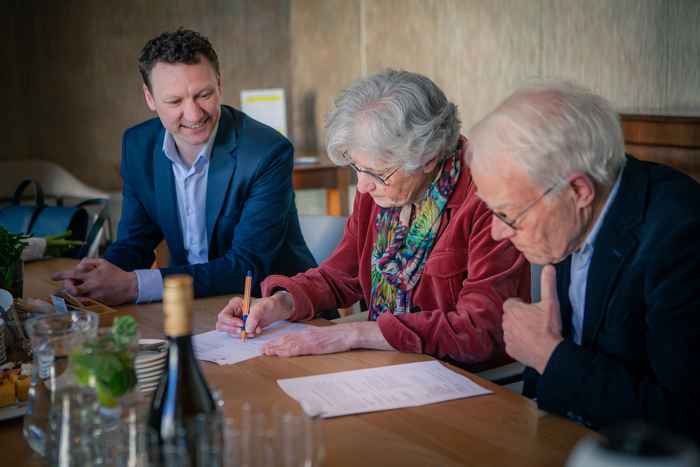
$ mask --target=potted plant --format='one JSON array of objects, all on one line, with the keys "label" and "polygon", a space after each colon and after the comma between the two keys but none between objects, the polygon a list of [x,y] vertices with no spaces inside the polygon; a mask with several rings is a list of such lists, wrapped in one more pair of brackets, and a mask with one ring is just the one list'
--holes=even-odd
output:
[{"label": "potted plant", "polygon": [[22,252],[27,242],[27,236],[20,234],[11,234],[4,228],[0,226],[0,287],[7,290],[15,297],[21,297],[23,292],[23,263],[21,258]]}]

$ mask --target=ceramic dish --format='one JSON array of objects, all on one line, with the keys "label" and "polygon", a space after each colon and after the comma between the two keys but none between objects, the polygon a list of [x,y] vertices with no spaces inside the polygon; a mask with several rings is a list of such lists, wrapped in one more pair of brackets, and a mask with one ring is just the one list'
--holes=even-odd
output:
[{"label": "ceramic dish", "polygon": [[[138,352],[135,358],[135,365],[137,368],[145,365],[163,360],[167,357],[167,351],[162,351],[146,350]],[[162,343],[167,342],[162,339],[140,339],[139,342],[140,345],[150,345]]]},{"label": "ceramic dish", "polygon": [[159,377],[164,373],[164,369],[158,369],[160,370],[156,370],[148,372],[138,372],[136,373],[137,379],[138,381],[142,381],[142,380],[155,377]]},{"label": "ceramic dish", "polygon": [[137,371],[147,371],[160,368],[165,368],[165,360],[166,359],[162,358],[153,362],[144,363],[140,363],[136,362],[134,366]]},{"label": "ceramic dish", "polygon": [[160,378],[163,373],[164,372],[160,371],[156,373],[150,373],[146,375],[136,375],[136,381],[139,383],[144,384],[153,381],[160,381]]},{"label": "ceramic dish", "polygon": [[24,416],[27,410],[27,402],[18,402],[18,403],[8,406],[0,408],[0,421],[5,420],[16,418]]}]

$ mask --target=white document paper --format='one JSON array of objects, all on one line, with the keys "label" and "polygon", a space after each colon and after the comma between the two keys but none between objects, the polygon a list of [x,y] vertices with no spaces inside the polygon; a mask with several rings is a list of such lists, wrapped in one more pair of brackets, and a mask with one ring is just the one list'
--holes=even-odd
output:
[{"label": "white document paper", "polygon": [[232,336],[224,332],[212,331],[193,336],[193,344],[196,357],[200,360],[209,361],[220,365],[233,364],[262,355],[261,348],[265,343],[284,334],[302,331],[310,327],[309,325],[284,321],[279,321],[265,328],[262,334],[253,338],[248,338],[246,342],[242,342],[238,336]]},{"label": "white document paper", "polygon": [[279,386],[291,397],[299,402],[307,415],[328,418],[337,416],[425,405],[450,400],[492,393],[460,374],[450,370],[437,361],[415,363],[395,365],[376,368],[342,372],[305,377],[277,380]]},{"label": "white document paper", "polygon": [[287,137],[286,108],[284,89],[277,89],[241,90],[241,110],[249,116],[273,128]]}]

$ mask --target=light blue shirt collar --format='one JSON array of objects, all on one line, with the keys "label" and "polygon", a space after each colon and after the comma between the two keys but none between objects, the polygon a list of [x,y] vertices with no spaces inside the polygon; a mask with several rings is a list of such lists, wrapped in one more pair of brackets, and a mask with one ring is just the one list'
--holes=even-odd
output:
[{"label": "light blue shirt collar", "polygon": [[572,337],[575,342],[580,345],[582,338],[584,316],[586,300],[586,294],[588,275],[593,254],[595,242],[607,214],[617,195],[624,166],[620,172],[614,184],[600,213],[586,239],[581,247],[571,255],[570,281],[568,293],[572,311]]},{"label": "light blue shirt collar", "polygon": [[586,239],[582,247],[579,252],[594,245],[597,236],[602,226],[603,221],[607,214],[613,201],[616,197],[618,192],[621,178],[624,166],[620,171],[614,184],[600,213]]},{"label": "light blue shirt collar", "polygon": [[[166,130],[163,142],[162,149],[166,157],[174,163],[179,165],[183,168],[190,169],[184,162],[181,157],[175,141],[171,133]],[[211,158],[212,149],[214,145],[214,141],[218,132],[219,122],[218,120],[207,142],[202,148],[198,154],[192,166],[195,169],[201,166],[201,164],[208,163]]]}]

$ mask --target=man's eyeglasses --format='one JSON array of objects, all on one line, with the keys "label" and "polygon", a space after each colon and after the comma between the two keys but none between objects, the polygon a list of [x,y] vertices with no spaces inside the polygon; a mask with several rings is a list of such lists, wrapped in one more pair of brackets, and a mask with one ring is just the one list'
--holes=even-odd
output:
[{"label": "man's eyeglasses", "polygon": [[389,169],[383,174],[377,174],[367,170],[360,168],[352,162],[350,162],[349,165],[357,174],[361,173],[366,175],[370,177],[375,181],[385,186],[389,186],[389,179],[398,171],[400,167],[397,167],[393,169]]},{"label": "man's eyeglasses", "polygon": [[561,185],[558,183],[553,185],[542,193],[542,194],[529,204],[517,215],[511,220],[506,217],[503,213],[493,211],[493,215],[510,228],[515,231],[519,230],[517,226],[518,221],[522,219],[527,212],[532,208],[541,200],[555,189]]}]

